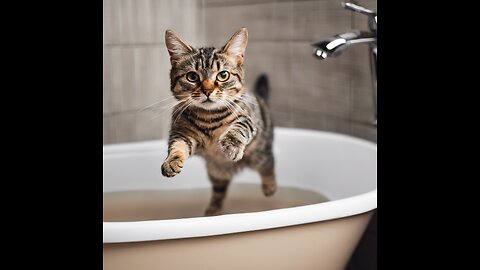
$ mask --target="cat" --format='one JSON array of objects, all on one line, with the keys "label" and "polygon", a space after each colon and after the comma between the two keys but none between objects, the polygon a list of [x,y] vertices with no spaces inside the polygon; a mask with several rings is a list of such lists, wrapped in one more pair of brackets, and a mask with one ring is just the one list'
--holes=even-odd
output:
[{"label": "cat", "polygon": [[264,196],[273,196],[277,187],[274,168],[273,141],[273,122],[267,102],[268,94],[268,80],[265,74],[257,80],[254,95],[246,94],[243,62],[248,39],[248,32],[246,28],[240,28],[220,50],[213,47],[194,48],[181,39],[171,29],[165,32],[165,42],[170,56],[171,68],[170,74],[172,95],[180,102],[173,109],[168,145],[168,155],[161,167],[163,176],[173,177],[182,171],[186,158],[194,154],[202,156],[205,160],[212,191],[210,202],[204,214],[208,216],[221,214],[228,187],[234,175],[247,166],[258,171],[261,177]]}]

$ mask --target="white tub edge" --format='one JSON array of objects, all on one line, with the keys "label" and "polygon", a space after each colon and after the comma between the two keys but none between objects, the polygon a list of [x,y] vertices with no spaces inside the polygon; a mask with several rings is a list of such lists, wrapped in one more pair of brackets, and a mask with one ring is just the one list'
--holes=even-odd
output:
[{"label": "white tub edge", "polygon": [[252,231],[276,228],[324,221],[351,216],[363,213],[376,209],[377,205],[377,191],[376,189],[369,192],[343,199],[310,205],[257,212],[249,213],[233,214],[210,217],[202,217],[152,221],[122,222],[103,222],[103,243],[135,242],[211,236]]}]

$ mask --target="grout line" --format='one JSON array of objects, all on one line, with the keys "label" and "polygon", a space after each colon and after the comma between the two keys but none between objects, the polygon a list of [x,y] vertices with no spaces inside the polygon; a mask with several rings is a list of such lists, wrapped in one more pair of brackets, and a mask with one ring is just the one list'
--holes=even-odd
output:
[{"label": "grout line", "polygon": [[348,102],[348,119],[349,117],[348,126],[349,134],[352,134],[352,129],[351,125],[353,117],[353,93],[352,82],[352,78],[350,75],[349,80]]},{"label": "grout line", "polygon": [[203,7],[201,8],[206,8],[225,7],[246,6],[260,5],[265,4],[273,4],[291,2],[295,3],[296,2],[315,2],[328,1],[326,0],[274,0],[276,1],[268,0],[259,0],[259,1],[247,3],[243,3],[242,1],[226,3],[225,2],[221,3],[218,2],[214,3],[206,3],[208,4],[203,3]]},{"label": "grout line", "polygon": [[[303,43],[301,42],[312,43],[316,41],[312,39],[292,39],[272,38],[268,39],[258,38],[250,38],[248,43],[257,42],[270,42],[283,43],[296,42]],[[105,42],[104,47],[118,47],[122,46],[129,47],[150,47],[161,46],[165,46],[165,42],[154,42],[152,43],[106,43]]]},{"label": "grout line", "polygon": [[122,111],[117,111],[105,113],[103,113],[103,117],[107,117],[114,116],[130,114],[136,114],[147,113],[150,111],[146,110],[136,109],[132,109],[128,110]]},{"label": "grout line", "polygon": [[351,120],[350,118],[349,122],[352,122],[350,123],[355,124],[363,126],[370,127],[375,129],[375,127],[372,123],[372,122],[365,121]]},{"label": "grout line", "polygon": [[[349,118],[340,117],[338,116],[326,113],[313,111],[311,110],[300,108],[296,108],[293,110],[308,113],[312,113],[320,116],[320,115],[324,116],[338,120],[348,122],[350,122],[354,124],[357,124],[365,126],[371,126],[373,127],[370,122],[366,121],[363,121],[353,120]],[[275,114],[275,112],[283,113],[288,114],[293,114],[292,112],[288,112],[281,110],[277,109],[273,109],[273,113]]]},{"label": "grout line", "polygon": [[121,46],[128,47],[150,47],[161,46],[165,46],[165,43],[120,43],[114,44],[110,43],[108,44],[104,44],[104,47],[123,47]]}]

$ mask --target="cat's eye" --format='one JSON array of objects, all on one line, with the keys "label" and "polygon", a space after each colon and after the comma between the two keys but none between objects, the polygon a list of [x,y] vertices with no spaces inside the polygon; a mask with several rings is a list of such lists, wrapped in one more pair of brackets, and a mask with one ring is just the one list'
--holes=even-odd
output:
[{"label": "cat's eye", "polygon": [[217,74],[217,80],[221,82],[224,82],[228,80],[230,76],[230,73],[227,71],[222,71]]},{"label": "cat's eye", "polygon": [[190,82],[197,82],[198,80],[198,75],[194,72],[188,72],[186,75],[186,79]]}]

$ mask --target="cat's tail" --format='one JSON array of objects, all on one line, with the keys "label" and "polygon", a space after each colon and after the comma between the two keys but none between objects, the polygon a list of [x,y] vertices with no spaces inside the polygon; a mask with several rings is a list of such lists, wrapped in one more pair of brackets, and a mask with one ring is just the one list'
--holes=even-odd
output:
[{"label": "cat's tail", "polygon": [[268,78],[266,74],[261,74],[257,79],[254,90],[256,94],[262,98],[267,102],[269,97],[269,85]]}]

